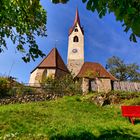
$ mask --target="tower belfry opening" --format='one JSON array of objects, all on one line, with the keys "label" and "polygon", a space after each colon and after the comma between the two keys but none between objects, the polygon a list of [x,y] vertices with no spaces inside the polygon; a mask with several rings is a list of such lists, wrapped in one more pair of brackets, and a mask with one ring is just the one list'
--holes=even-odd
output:
[{"label": "tower belfry opening", "polygon": [[73,42],[79,42],[79,40],[78,36],[76,36],[73,38]]}]

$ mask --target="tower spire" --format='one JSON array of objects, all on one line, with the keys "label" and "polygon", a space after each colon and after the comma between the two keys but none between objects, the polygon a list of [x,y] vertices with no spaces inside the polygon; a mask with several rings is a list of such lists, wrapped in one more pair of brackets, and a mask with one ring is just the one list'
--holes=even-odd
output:
[{"label": "tower spire", "polygon": [[74,21],[73,25],[69,30],[69,35],[72,33],[77,23],[78,23],[81,30],[84,35],[84,31],[82,27],[81,27],[79,14],[78,9],[79,8],[76,8],[76,12]]},{"label": "tower spire", "polygon": [[79,14],[78,9],[77,7],[75,17],[73,25],[70,29],[69,31],[68,48],[68,57],[67,55],[68,65],[67,64],[69,71],[71,71],[74,75],[75,77],[78,74],[84,62],[84,32],[82,27],[81,27]]},{"label": "tower spire", "polygon": [[75,16],[74,25],[75,26],[77,22],[81,27],[80,23],[80,19],[79,15],[78,8],[76,8],[76,12]]}]

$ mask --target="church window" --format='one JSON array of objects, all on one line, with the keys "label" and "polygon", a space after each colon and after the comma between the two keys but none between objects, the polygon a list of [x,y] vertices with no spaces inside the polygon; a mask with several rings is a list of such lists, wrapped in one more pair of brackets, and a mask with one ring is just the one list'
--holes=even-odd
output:
[{"label": "church window", "polygon": [[75,28],[75,32],[78,32],[78,30],[79,29]]},{"label": "church window", "polygon": [[76,35],[73,39],[73,42],[79,42],[79,39]]}]

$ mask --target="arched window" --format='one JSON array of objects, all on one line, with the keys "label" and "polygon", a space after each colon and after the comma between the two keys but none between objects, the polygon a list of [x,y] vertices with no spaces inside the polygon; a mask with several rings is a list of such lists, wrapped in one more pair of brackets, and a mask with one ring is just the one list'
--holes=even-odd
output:
[{"label": "arched window", "polygon": [[73,42],[79,42],[79,39],[76,35],[73,39]]},{"label": "arched window", "polygon": [[78,30],[79,29],[75,28],[75,32],[78,32]]}]

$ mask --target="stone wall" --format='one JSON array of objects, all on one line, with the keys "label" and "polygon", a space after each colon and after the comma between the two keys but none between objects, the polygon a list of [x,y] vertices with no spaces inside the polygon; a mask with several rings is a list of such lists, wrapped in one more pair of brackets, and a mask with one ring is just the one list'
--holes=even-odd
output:
[{"label": "stone wall", "polygon": [[31,95],[26,95],[18,96],[20,95],[5,98],[1,98],[0,101],[0,105],[12,104],[19,103],[26,103],[31,102],[44,101],[48,100],[57,99],[58,97],[62,97],[64,95],[56,94],[33,94]]},{"label": "stone wall", "polygon": [[112,90],[111,87],[111,80],[110,79],[102,78],[99,79],[99,78],[96,79],[97,91],[99,92],[103,92],[107,93]]},{"label": "stone wall", "polygon": [[140,92],[140,83],[134,82],[129,82],[125,81],[119,82],[117,81],[113,83],[114,90],[127,91],[134,92],[132,91],[136,92],[134,91],[139,92]]},{"label": "stone wall", "polygon": [[70,59],[72,60],[68,60],[68,68],[71,73],[72,71],[72,73],[74,76],[78,74],[81,68],[84,63],[84,61],[79,59],[80,60],[74,60]]},{"label": "stone wall", "polygon": [[87,78],[83,78],[82,83],[82,91],[85,93],[89,92],[89,90],[94,91],[101,92],[105,92],[106,93],[112,90],[111,84],[111,80],[110,79],[102,78],[97,78],[93,80]]}]

